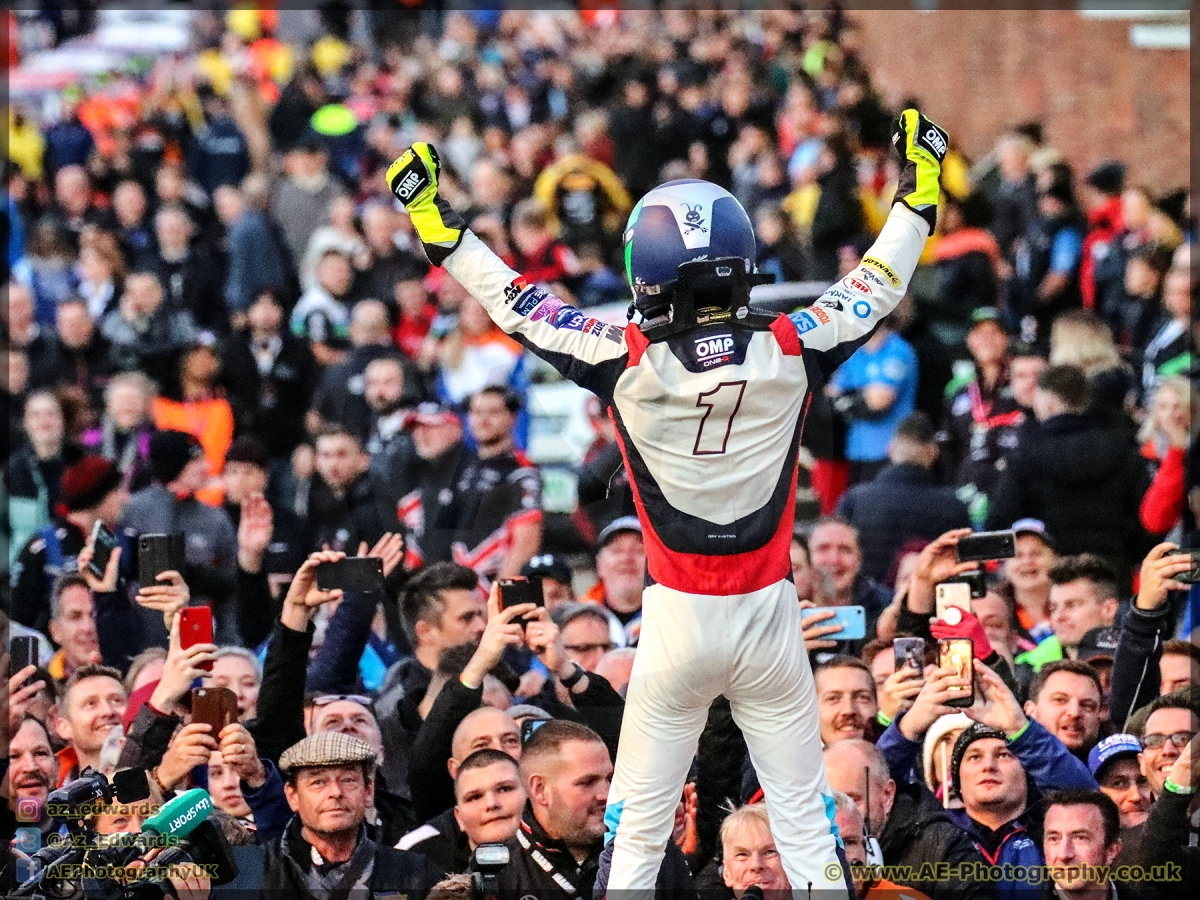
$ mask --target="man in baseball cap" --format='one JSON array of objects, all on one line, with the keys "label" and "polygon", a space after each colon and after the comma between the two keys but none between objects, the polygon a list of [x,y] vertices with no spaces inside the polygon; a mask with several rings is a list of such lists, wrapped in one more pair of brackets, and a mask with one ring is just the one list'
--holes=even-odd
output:
[{"label": "man in baseball cap", "polygon": [[1101,790],[1117,804],[1120,814],[1120,822],[1122,830],[1142,824],[1148,818],[1152,800],[1152,795],[1149,781],[1141,772],[1138,757],[1142,749],[1139,739],[1132,734],[1118,733],[1104,738],[1091,749],[1088,756],[1088,767],[1098,783]]},{"label": "man in baseball cap", "polygon": [[572,585],[573,581],[572,570],[563,557],[550,553],[534,555],[522,568],[520,574],[525,578],[538,577],[542,578],[544,605],[548,611],[552,611],[561,604],[573,601],[575,597]]},{"label": "man in baseball cap", "polygon": [[640,520],[633,516],[625,516],[616,519],[604,528],[598,536],[596,563],[597,584],[580,598],[582,602],[601,604],[614,616],[620,628],[614,627],[613,637],[615,646],[635,646],[640,635],[642,608],[642,592],[645,586],[646,570],[646,557]]},{"label": "man in baseball cap", "polygon": [[321,732],[306,738],[284,751],[279,760],[287,802],[294,814],[281,836],[266,847],[264,894],[317,899],[334,895],[373,898],[398,892],[421,898],[438,881],[442,874],[422,856],[378,844],[369,836],[366,820],[374,798],[376,753],[369,743],[355,736],[338,732]]}]

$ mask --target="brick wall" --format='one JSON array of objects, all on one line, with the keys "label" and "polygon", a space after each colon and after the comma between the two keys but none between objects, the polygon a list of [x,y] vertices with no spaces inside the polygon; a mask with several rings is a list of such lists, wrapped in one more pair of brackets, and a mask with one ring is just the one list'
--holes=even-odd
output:
[{"label": "brick wall", "polygon": [[945,10],[933,12],[879,10],[852,12],[877,86],[887,103],[894,106],[910,95],[919,98],[931,117],[946,127],[973,161],[985,155],[1005,128],[1020,121],[1043,120],[1048,142],[1063,152],[1081,176],[1104,159],[1117,158],[1130,165],[1130,180],[1143,181],[1157,191],[1188,184],[1190,159],[1189,50],[1138,49],[1129,45],[1129,20],[1088,20],[1072,10]]}]

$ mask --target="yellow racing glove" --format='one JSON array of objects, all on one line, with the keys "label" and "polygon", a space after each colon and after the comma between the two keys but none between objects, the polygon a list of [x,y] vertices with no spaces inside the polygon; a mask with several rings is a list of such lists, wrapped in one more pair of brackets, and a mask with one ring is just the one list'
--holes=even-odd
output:
[{"label": "yellow racing glove", "polygon": [[946,132],[912,108],[905,110],[892,126],[892,142],[903,161],[894,202],[900,202],[927,221],[932,233],[936,224],[941,164],[948,150],[948,136]]},{"label": "yellow racing glove", "polygon": [[446,258],[458,247],[466,227],[464,219],[437,193],[440,162],[436,149],[428,143],[418,142],[408,148],[387,170],[386,177],[389,188],[406,209],[429,260],[435,266],[441,266]]}]

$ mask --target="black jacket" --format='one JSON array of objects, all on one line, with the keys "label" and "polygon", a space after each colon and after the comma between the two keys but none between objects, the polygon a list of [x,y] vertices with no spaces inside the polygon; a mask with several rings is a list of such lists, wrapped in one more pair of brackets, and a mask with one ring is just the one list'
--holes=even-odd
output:
[{"label": "black jacket", "polygon": [[1172,626],[1171,606],[1168,602],[1153,610],[1141,610],[1132,604],[1121,628],[1111,675],[1110,720],[1119,731],[1125,731],[1126,722],[1131,714],[1159,695],[1161,683],[1160,662],[1163,642],[1169,638]]},{"label": "black jacket", "polygon": [[[915,872],[925,863],[948,862],[952,868],[967,863],[981,866],[983,859],[965,832],[952,821],[935,797],[920,783],[897,783],[895,799],[882,834],[878,837],[885,864],[889,866],[911,866]],[[994,896],[993,888],[987,881],[947,879],[909,882],[909,886],[921,891],[933,900],[955,900],[989,898]]]},{"label": "black jacket", "polygon": [[462,873],[468,870],[473,856],[467,836],[459,827],[452,807],[441,813],[401,838],[396,848],[421,854],[426,857],[437,867],[449,873]]},{"label": "black jacket", "polygon": [[[1143,824],[1122,832],[1122,848],[1115,865],[1139,866],[1152,875],[1151,883],[1137,883],[1136,888],[1148,887],[1154,891],[1154,895],[1171,900],[1194,897],[1196,876],[1200,873],[1200,848],[1187,845],[1190,839],[1188,817],[1188,809],[1194,796],[1164,791],[1153,804],[1148,818]],[[1168,867],[1176,867],[1175,872],[1165,872]],[[1167,878],[1152,878],[1160,874],[1166,874]],[[1165,867],[1156,872],[1157,867]]]},{"label": "black jacket", "polygon": [[[367,882],[371,898],[406,896],[411,900],[421,900],[442,877],[442,873],[422,855],[372,843],[374,850],[374,863]],[[319,897],[310,890],[305,877],[312,866],[310,846],[301,836],[298,816],[289,825],[285,834],[288,839],[290,852],[285,852],[281,838],[266,847],[262,898],[268,900],[285,897],[295,900],[325,900],[324,896]]]},{"label": "black jacket", "polygon": [[953,528],[971,527],[968,510],[950,489],[937,486],[931,472],[918,464],[906,463],[886,466],[872,481],[851,487],[839,500],[837,512],[858,529],[863,558],[862,571],[877,582],[884,582],[895,557],[905,543],[914,538],[934,539]]},{"label": "black jacket", "polygon": [[[501,896],[515,898],[531,894],[539,900],[559,900],[563,898],[591,898],[603,845],[599,839],[585,860],[578,863],[563,842],[549,837],[535,817],[531,805],[527,804],[516,836],[505,842],[510,854],[510,862],[497,874]],[[554,869],[549,873],[532,856],[536,852]],[[573,887],[569,892],[554,877],[555,873]]]},{"label": "black jacket", "polygon": [[1139,507],[1150,480],[1145,460],[1118,434],[1084,415],[1062,414],[1022,429],[1017,448],[1007,455],[1005,468],[990,499],[987,526],[989,530],[1009,528],[1018,519],[1030,517],[1044,521],[1047,532],[1054,536],[1060,555],[1094,552],[1110,561],[1123,581],[1127,581],[1135,561],[1142,555],[1145,536],[1139,523]]},{"label": "black jacket", "polygon": [[250,337],[243,335],[232,336],[222,347],[223,365],[222,380],[232,407],[239,433],[252,434],[264,442],[273,457],[286,457],[305,437],[305,415],[319,375],[319,367],[305,342],[285,333],[280,335],[281,347],[266,375],[261,373],[255,361]]}]

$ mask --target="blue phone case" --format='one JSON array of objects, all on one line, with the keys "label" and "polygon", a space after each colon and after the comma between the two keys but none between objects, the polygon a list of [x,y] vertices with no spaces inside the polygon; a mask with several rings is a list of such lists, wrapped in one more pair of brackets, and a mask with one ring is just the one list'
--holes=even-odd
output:
[{"label": "blue phone case", "polygon": [[[841,625],[842,631],[824,635],[824,640],[842,641],[859,640],[865,638],[865,615],[864,608],[860,606],[849,606],[847,607],[834,607],[835,615],[820,622],[821,625]],[[802,618],[824,611],[831,607],[815,607],[801,610]]]}]

